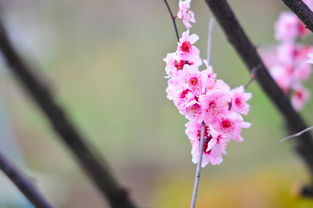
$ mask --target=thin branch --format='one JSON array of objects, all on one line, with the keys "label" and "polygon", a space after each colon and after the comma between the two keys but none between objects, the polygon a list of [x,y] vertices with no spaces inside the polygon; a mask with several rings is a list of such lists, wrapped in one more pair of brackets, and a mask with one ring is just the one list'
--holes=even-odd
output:
[{"label": "thin branch", "polygon": [[25,175],[21,172],[1,153],[0,154],[0,168],[5,174],[16,186],[32,204],[37,208],[54,208],[37,189]]},{"label": "thin branch", "polygon": [[[205,141],[205,123],[204,120],[201,124],[201,131],[199,147],[200,154],[199,155],[198,160],[195,177],[194,185],[191,203],[190,208],[195,208],[198,191],[199,183],[201,174],[201,170],[203,154]],[[208,42],[207,55],[207,59],[209,66],[211,63],[212,39],[215,21],[214,17],[213,19],[212,17],[209,22],[208,33]]]},{"label": "thin branch", "polygon": [[[230,42],[250,71],[252,70],[254,66],[260,66],[260,70],[257,71],[256,78],[263,90],[281,113],[284,118],[290,134],[291,133],[297,132],[307,128],[307,125],[300,115],[293,108],[289,99],[272,78],[259,55],[256,49],[242,28],[226,0],[206,0],[206,2],[217,19],[223,30],[229,42]],[[313,143],[311,133],[305,132],[298,140],[293,140],[295,149],[302,158],[310,171],[311,179],[313,179]],[[301,2],[297,0],[285,0],[292,2]]]},{"label": "thin branch", "polygon": [[297,133],[290,135],[279,140],[278,143],[281,143],[293,138],[298,137],[307,132],[308,131],[312,130],[313,128],[313,126],[309,127]]},{"label": "thin branch", "polygon": [[289,9],[293,11],[306,26],[312,33],[313,31],[313,13],[305,3],[301,0],[282,0]]},{"label": "thin branch", "polygon": [[60,140],[64,143],[74,156],[78,163],[87,175],[92,180],[104,197],[108,199],[110,205],[115,208],[132,208],[136,207],[128,196],[127,191],[120,186],[111,172],[108,166],[98,152],[94,151],[86,141],[85,137],[79,132],[67,115],[50,90],[45,84],[46,83],[40,81],[34,72],[23,60],[14,48],[1,21],[0,22],[0,49],[8,67],[24,89],[39,107],[50,123],[55,132],[59,135]]},{"label": "thin branch", "polygon": [[215,20],[214,18],[211,18],[209,22],[208,31],[208,42],[207,55],[207,59],[208,65],[211,65],[212,59],[211,60],[212,53],[212,49],[211,51],[212,45],[212,36],[214,28]]},{"label": "thin branch", "polygon": [[176,22],[176,20],[175,16],[174,16],[172,11],[167,1],[168,0],[164,0],[164,2],[167,8],[171,18],[175,32],[177,40],[178,42],[179,40],[179,34]]},{"label": "thin branch", "polygon": [[260,66],[255,66],[257,67],[252,68],[249,81],[244,85],[244,86],[245,91],[254,80],[255,80],[257,71],[260,69]]},{"label": "thin branch", "polygon": [[201,135],[200,139],[199,148],[200,153],[198,159],[198,160],[195,177],[193,192],[192,197],[190,208],[195,208],[196,206],[196,202],[198,191],[199,183],[201,174],[201,170],[203,154],[204,149],[205,137],[205,124],[203,121],[201,124]]}]

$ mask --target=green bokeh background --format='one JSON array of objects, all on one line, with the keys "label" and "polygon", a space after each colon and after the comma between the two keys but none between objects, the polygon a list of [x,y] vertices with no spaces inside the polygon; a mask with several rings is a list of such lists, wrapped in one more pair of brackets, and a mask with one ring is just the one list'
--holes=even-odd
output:
[{"label": "green bokeh background", "polygon": [[[195,166],[191,162],[189,141],[184,133],[184,125],[186,121],[177,111],[173,104],[165,98],[166,83],[163,58],[167,53],[175,50],[176,42],[173,28],[163,1],[125,0],[114,1],[102,0],[79,1],[75,0],[45,0],[39,1],[31,0],[17,1],[4,1],[6,22],[17,46],[30,64],[38,68],[45,82],[50,85],[72,119],[95,147],[107,160],[121,183],[127,187],[134,200],[143,207],[166,208],[189,208],[194,176]],[[251,112],[245,119],[252,123],[252,128],[243,131],[245,141],[241,143],[230,142],[223,164],[219,166],[209,166],[204,169],[201,181],[198,207],[227,208],[263,207],[284,208],[294,207],[301,208],[313,206],[313,201],[298,198],[294,193],[297,185],[308,181],[308,176],[301,160],[294,154],[291,142],[277,143],[286,134],[281,116],[255,82],[248,88],[253,95],[251,102]],[[21,89],[14,78],[6,71],[1,77],[1,90],[20,146],[30,170],[38,175],[37,179],[41,188],[58,207],[80,208],[85,207],[108,207],[94,187],[81,171],[34,104]],[[261,48],[275,44],[273,37],[273,25],[280,11],[287,10],[280,1],[259,0],[231,0],[230,3],[246,31],[256,45]],[[246,83],[249,78],[246,68],[227,41],[219,26],[214,31],[212,64],[219,77],[234,87]],[[204,1],[193,0],[192,8],[196,15],[197,22],[191,30],[201,36],[196,45],[203,51],[202,57],[206,57],[207,27],[211,14]],[[313,103],[312,98],[301,112],[309,124],[313,124]],[[312,92],[313,86],[312,79],[305,84]],[[177,0],[169,1],[175,11]],[[311,43],[313,37],[307,37],[306,42]],[[179,23],[179,30],[183,32],[183,27]]]}]

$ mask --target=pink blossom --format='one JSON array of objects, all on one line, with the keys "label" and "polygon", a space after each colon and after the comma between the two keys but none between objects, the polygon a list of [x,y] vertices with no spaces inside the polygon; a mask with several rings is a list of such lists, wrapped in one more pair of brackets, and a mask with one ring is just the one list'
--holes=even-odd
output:
[{"label": "pink blossom", "polygon": [[209,66],[206,60],[203,60],[204,65],[205,63],[206,69],[202,70],[201,73],[201,78],[203,85],[203,93],[204,93],[208,90],[214,88],[214,86],[216,83],[216,75],[213,71],[213,70],[212,66]]},{"label": "pink blossom", "polygon": [[275,24],[275,37],[277,40],[286,41],[290,41],[294,40],[299,37],[306,35],[308,31],[305,27],[305,25],[300,21],[296,15],[291,12],[282,12],[279,17],[277,22]]},{"label": "pink blossom", "polygon": [[240,133],[242,128],[248,128],[252,125],[249,123],[244,121],[243,119],[238,113],[232,112],[225,116],[226,115],[220,115],[220,117],[218,120],[218,122],[215,122],[212,124],[214,129],[222,135],[223,137],[236,140],[237,141],[243,141],[243,138],[242,138]]},{"label": "pink blossom", "polygon": [[202,80],[200,71],[197,68],[187,65],[183,71],[181,72],[180,76],[175,79],[179,79],[180,84],[181,83],[187,88],[191,90],[197,95],[199,96],[201,94],[202,88]]},{"label": "pink blossom", "polygon": [[[272,56],[272,58],[266,55],[269,52],[265,52],[265,56],[263,56],[272,76],[280,87],[286,94],[292,91],[293,86],[298,84],[306,80],[310,77],[312,70],[310,65],[307,60],[308,55],[313,51],[312,46],[307,46],[301,45],[295,42],[288,41],[280,43],[278,46],[274,53]],[[277,61],[267,61],[268,58],[272,60],[274,56]]]},{"label": "pink blossom", "polygon": [[193,23],[197,22],[195,20],[194,13],[190,10],[190,6],[191,0],[180,0],[179,3],[179,10],[177,14],[177,17],[182,20],[183,23],[187,29],[189,29],[193,26],[190,23],[190,22]]},{"label": "pink blossom", "polygon": [[280,64],[286,64],[291,65],[295,63],[295,60],[298,54],[298,49],[296,43],[287,41],[289,42],[284,42],[278,45],[277,50],[277,59]]},{"label": "pink blossom", "polygon": [[188,60],[184,60],[179,57],[176,53],[168,53],[166,57],[163,59],[166,63],[166,67],[165,70],[167,74],[169,77],[173,77],[178,76],[178,73],[184,69],[187,65],[191,66],[195,68],[199,67],[202,63],[200,57],[198,56],[189,57],[191,58]]},{"label": "pink blossom", "polygon": [[299,65],[295,71],[295,77],[299,80],[304,81],[308,80],[312,72],[312,68],[311,67],[307,62],[304,61],[300,64]]},{"label": "pink blossom", "polygon": [[194,60],[196,56],[197,57],[198,57],[200,52],[199,49],[192,45],[200,38],[195,34],[189,35],[189,30],[185,31],[187,32],[183,32],[182,36],[179,40],[178,44],[177,53],[180,58],[188,61],[190,60]]},{"label": "pink blossom", "polygon": [[[209,163],[213,165],[219,165],[223,160],[222,154],[227,154],[225,150],[227,145],[227,144],[223,139],[219,138],[220,139],[212,139],[208,142],[205,143],[204,148],[205,148],[203,152],[202,162],[201,166],[204,167]],[[192,144],[192,148],[191,152],[192,156],[192,162],[196,164],[198,162],[200,151],[199,146],[199,140],[195,140],[190,144]],[[210,146],[210,148],[207,147]]]},{"label": "pink blossom", "polygon": [[304,87],[299,84],[295,86],[293,90],[294,90],[294,92],[292,96],[291,100],[293,107],[297,110],[301,109],[303,107],[304,103],[306,103],[309,98],[309,94],[308,90],[304,88]]},{"label": "pink blossom", "polygon": [[[192,120],[185,124],[186,129],[185,132],[190,140],[200,140],[201,132],[201,122],[195,121],[196,120]],[[209,137],[211,133],[208,125],[206,123],[205,127],[205,131],[204,135],[205,137]]]},{"label": "pink blossom", "polygon": [[[186,133],[192,145],[192,161],[197,164],[200,151],[199,146],[202,122],[205,122],[205,131],[204,135],[205,139],[202,167],[210,163],[214,165],[220,164],[223,160],[222,155],[226,153],[225,149],[230,139],[241,141],[241,129],[249,127],[249,123],[243,121],[242,117],[237,113],[247,114],[249,109],[247,102],[251,96],[249,93],[245,93],[241,87],[232,90],[223,80],[217,79],[212,67],[206,60],[201,61],[199,49],[193,45],[199,38],[196,34],[189,35],[189,30],[182,33],[182,37],[179,40],[176,52],[172,53],[168,53],[164,60],[166,64],[165,70],[168,76],[168,87],[166,88],[167,98],[173,101],[178,110],[189,121],[186,125]],[[180,8],[177,16],[181,19],[187,28],[191,27],[190,22],[194,22],[194,16],[190,10],[190,0],[180,0]],[[206,68],[201,71],[199,69],[203,62]]]},{"label": "pink blossom", "polygon": [[191,102],[185,103],[186,104],[179,107],[179,112],[187,118],[187,119],[192,120],[192,119],[198,121],[202,121],[203,117],[202,112],[202,107],[199,102],[198,103],[197,97],[193,97],[195,98],[189,101]]},{"label": "pink blossom", "polygon": [[[214,132],[214,130],[211,131],[209,126],[207,124],[205,127],[205,131],[204,138],[205,136],[205,141],[203,149],[203,155],[202,162],[201,166],[204,167],[209,163],[213,164],[211,165],[216,165],[220,164],[223,160],[222,155],[227,153],[226,152],[225,150],[227,145],[228,140],[221,137],[218,133],[219,132]],[[192,121],[191,121],[186,124],[186,133],[188,136],[192,145],[192,152],[191,150],[192,158],[192,162],[194,163],[198,163],[199,156],[200,152],[200,145],[201,127],[201,123]]]},{"label": "pink blossom", "polygon": [[231,102],[231,98],[230,93],[224,92],[226,91],[216,90],[210,90],[204,95],[200,96],[200,102],[203,107],[204,120],[206,123],[210,123],[215,121],[216,117],[219,115],[223,115],[227,113]]},{"label": "pink blossom", "polygon": [[232,100],[230,110],[231,108],[231,111],[240,113],[246,115],[248,114],[250,106],[247,103],[248,99],[249,101],[252,95],[249,93],[245,92],[244,88],[245,87],[241,86],[231,90],[231,94]]},{"label": "pink blossom", "polygon": [[289,91],[289,89],[292,84],[293,76],[292,77],[293,68],[288,66],[280,65],[275,65],[270,68],[270,71],[271,75],[276,82],[282,90],[286,93],[290,92]]},{"label": "pink blossom", "polygon": [[182,70],[183,70],[184,66],[188,63],[186,60],[182,60],[175,54],[177,53],[168,53],[166,57],[163,59],[166,63],[166,69],[165,67],[166,72],[170,77],[173,76],[177,76],[178,72]]}]

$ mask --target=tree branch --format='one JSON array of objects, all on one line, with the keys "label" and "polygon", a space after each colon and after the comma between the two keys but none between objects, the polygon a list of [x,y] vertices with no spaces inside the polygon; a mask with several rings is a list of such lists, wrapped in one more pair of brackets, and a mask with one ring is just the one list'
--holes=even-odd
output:
[{"label": "tree branch", "polygon": [[[294,133],[302,130],[308,127],[300,115],[295,111],[290,102],[289,98],[285,95],[272,78],[269,73],[262,60],[258,54],[256,49],[242,28],[229,5],[225,0],[206,0],[206,2],[216,17],[224,32],[227,38],[239,55],[251,73],[253,68],[260,67],[260,68],[256,73],[256,78],[261,87],[280,112],[284,118],[290,133]],[[313,177],[313,145],[311,133],[307,132],[297,139],[293,140],[295,149],[304,161],[310,172],[312,181]],[[295,0],[285,0],[292,2],[299,2]]]},{"label": "tree branch", "polygon": [[312,33],[313,31],[313,13],[305,3],[301,0],[282,0],[289,9],[293,11],[306,26]]},{"label": "tree branch", "polygon": [[176,20],[175,16],[174,16],[172,11],[169,5],[167,0],[164,0],[164,2],[170,15],[172,21],[176,36],[178,43],[179,41],[179,34],[176,22]]},{"label": "tree branch", "polygon": [[78,163],[81,167],[94,183],[102,194],[108,199],[110,205],[115,208],[134,208],[135,206],[129,197],[127,193],[117,182],[106,163],[102,159],[99,153],[93,151],[87,143],[86,140],[72,123],[62,108],[57,102],[54,96],[47,86],[38,79],[38,78],[23,60],[15,50],[7,35],[7,33],[2,23],[0,21],[0,49],[7,64],[9,69],[10,69],[26,92],[28,93],[38,106],[46,117],[54,130],[60,137],[61,141],[65,144],[75,157]]},{"label": "tree branch", "polygon": [[23,173],[22,173],[5,157],[1,152],[0,154],[0,168],[5,174],[16,186],[24,195],[35,207],[40,208],[53,208],[53,207],[36,188]]}]

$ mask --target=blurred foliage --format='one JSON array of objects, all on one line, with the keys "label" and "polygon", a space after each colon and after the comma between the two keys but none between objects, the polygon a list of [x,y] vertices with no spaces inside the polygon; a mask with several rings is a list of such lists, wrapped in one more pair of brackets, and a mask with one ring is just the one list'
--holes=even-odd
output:
[{"label": "blurred foliage", "polygon": [[[294,186],[294,189],[298,188],[299,184],[293,184],[293,179],[294,175],[287,174],[276,169],[269,169],[264,172],[260,171],[250,173],[243,176],[236,176],[231,179],[219,178],[216,180],[207,180],[202,182],[199,196],[197,204],[197,207],[202,208],[206,207],[227,208],[231,207],[234,208],[250,207],[259,208],[269,207],[282,208],[305,208],[313,206],[312,200],[302,198],[296,195],[296,190],[291,191],[291,187]],[[190,187],[191,183],[185,178],[170,177],[166,182],[159,186],[156,199],[157,207],[167,208],[174,207],[186,208],[190,206],[185,200],[190,198],[191,192]],[[301,178],[301,174],[295,174]]]}]

